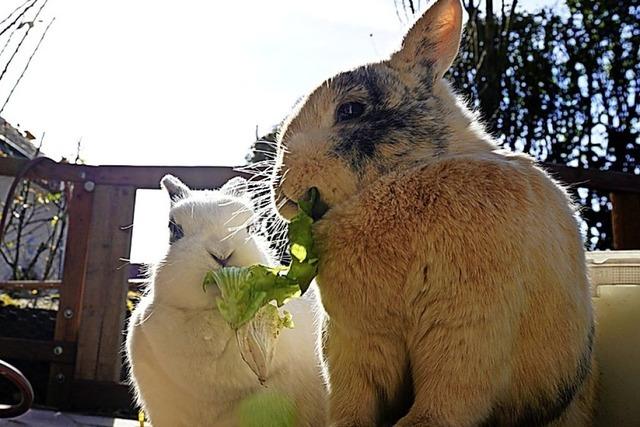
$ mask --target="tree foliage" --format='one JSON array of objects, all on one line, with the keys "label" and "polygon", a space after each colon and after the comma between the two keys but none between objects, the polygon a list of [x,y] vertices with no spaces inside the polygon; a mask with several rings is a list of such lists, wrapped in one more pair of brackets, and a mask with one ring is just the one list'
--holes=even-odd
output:
[{"label": "tree foliage", "polygon": [[[458,91],[468,96],[473,106],[479,110],[490,131],[505,147],[530,154],[539,160],[579,167],[640,173],[640,106],[638,98],[640,91],[640,8],[629,3],[606,0],[567,0],[565,9],[543,9],[533,12],[520,11],[514,2],[501,2],[500,13],[495,13],[492,2],[488,0],[483,3],[472,0],[464,2],[469,18],[460,55],[449,76]],[[611,246],[610,202],[606,193],[581,189],[577,196],[583,207],[584,229],[587,239],[587,247],[603,249]]]},{"label": "tree foliage", "polygon": [[68,219],[67,206],[67,198],[61,183],[33,182],[25,179],[17,188],[10,207],[3,240],[0,244],[0,264],[4,263],[1,269],[3,273],[9,275],[1,279],[18,280],[43,280],[58,279],[61,272],[62,260]]}]

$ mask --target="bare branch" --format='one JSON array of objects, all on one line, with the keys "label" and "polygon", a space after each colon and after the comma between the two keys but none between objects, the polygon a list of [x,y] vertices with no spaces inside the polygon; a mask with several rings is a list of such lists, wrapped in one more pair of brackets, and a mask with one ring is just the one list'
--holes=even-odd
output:
[{"label": "bare branch", "polygon": [[[56,223],[56,228],[60,223],[60,227],[58,237],[54,245],[49,252],[45,265],[45,268],[43,273],[42,280],[47,280],[51,272],[52,266],[53,268],[53,263],[60,249],[65,232],[66,226],[66,217],[61,216],[63,217],[57,225]],[[55,227],[54,229],[54,235],[55,233]]]},{"label": "bare branch", "polygon": [[[6,99],[4,103],[0,109],[1,114],[4,110],[15,90],[25,74],[33,58],[37,52],[49,29],[55,20],[55,16],[49,23],[45,29],[41,37],[33,51],[30,56],[27,62],[20,75],[14,84]],[[28,32],[31,27],[30,27],[25,34],[25,39]],[[40,147],[38,147],[38,152],[39,154]],[[3,75],[6,70],[6,67],[4,72],[3,70]],[[8,62],[7,67],[10,66]],[[0,81],[2,77],[0,74]]]},{"label": "bare branch", "polygon": [[[24,15],[24,14],[36,4],[38,0],[33,0],[33,2],[29,5],[6,27],[2,30],[0,32],[0,36],[1,36],[7,31],[15,25]],[[24,4],[24,3],[15,10],[6,18],[1,22],[0,21],[0,25],[10,18],[11,15],[17,10],[21,8]]]},{"label": "bare branch", "polygon": [[27,26],[27,29],[24,34],[22,38],[16,47],[16,48],[6,64],[4,69],[0,75],[0,81],[4,77],[11,63],[20,49],[23,43],[27,37],[33,27],[33,24],[45,6],[48,2],[48,0],[44,0],[43,4],[41,6],[30,22],[31,24]]}]

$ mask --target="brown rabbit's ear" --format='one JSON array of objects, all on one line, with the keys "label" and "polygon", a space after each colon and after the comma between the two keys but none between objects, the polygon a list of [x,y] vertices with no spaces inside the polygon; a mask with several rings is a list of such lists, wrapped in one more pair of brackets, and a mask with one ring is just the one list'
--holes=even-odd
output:
[{"label": "brown rabbit's ear", "polygon": [[176,202],[189,196],[191,190],[179,179],[172,175],[165,175],[161,180],[161,187],[167,191],[170,197],[172,205]]},{"label": "brown rabbit's ear", "polygon": [[388,65],[401,72],[411,72],[415,66],[430,65],[433,81],[440,79],[451,65],[457,54],[460,43],[462,31],[462,6],[459,0],[437,0],[412,27],[404,38],[401,49],[392,55]]}]

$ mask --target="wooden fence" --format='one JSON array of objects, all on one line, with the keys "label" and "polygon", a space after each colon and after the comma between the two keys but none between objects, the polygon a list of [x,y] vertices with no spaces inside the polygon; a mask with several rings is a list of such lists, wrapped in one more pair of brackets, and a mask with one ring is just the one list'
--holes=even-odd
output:
[{"label": "wooden fence", "polygon": [[[128,387],[120,382],[122,345],[129,272],[121,260],[129,258],[136,189],[158,189],[161,177],[168,173],[176,175],[194,189],[218,187],[238,173],[227,167],[95,166],[63,164],[46,161],[37,165],[27,174],[26,178],[65,181],[71,186],[69,205],[69,221],[62,281],[0,283],[0,289],[25,288],[29,289],[56,288],[61,292],[53,341],[43,341],[0,337],[0,358],[50,362],[50,369],[46,400],[47,406],[85,411],[126,408],[130,406]],[[614,246],[618,249],[640,249],[640,176],[619,173],[584,170],[555,165],[545,165],[552,174],[567,184],[607,191],[612,194]],[[15,176],[27,162],[18,159],[0,158],[0,175]]]}]

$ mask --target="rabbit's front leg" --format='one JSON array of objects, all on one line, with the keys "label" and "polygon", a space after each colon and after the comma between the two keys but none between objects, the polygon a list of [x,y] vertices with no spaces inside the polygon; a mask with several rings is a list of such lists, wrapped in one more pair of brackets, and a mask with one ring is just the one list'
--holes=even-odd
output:
[{"label": "rabbit's front leg", "polygon": [[331,427],[357,427],[371,426],[376,424],[377,401],[375,386],[371,378],[367,361],[359,350],[352,347],[357,346],[356,342],[346,334],[344,330],[336,325],[335,321],[328,320],[325,325],[327,334],[324,343],[324,354],[328,367],[328,372],[331,386],[329,404]]},{"label": "rabbit's front leg", "polygon": [[382,409],[381,397],[395,395],[403,383],[404,374],[402,361],[406,358],[400,347],[385,337],[367,334],[347,328],[346,329],[329,319],[326,324],[327,332],[324,344],[325,361],[327,362],[331,388],[330,395],[330,426],[335,427],[355,427],[374,426],[379,424]]},{"label": "rabbit's front leg", "polygon": [[[416,426],[431,427],[449,426],[466,427],[481,425],[490,418],[496,401],[509,382],[511,367],[510,357],[514,330],[511,310],[498,290],[489,290],[486,282],[460,288],[450,280],[449,285],[459,292],[455,298],[446,297],[434,300],[409,338],[409,356],[415,396],[413,404],[407,415],[397,422],[395,427],[412,427]],[[484,299],[477,293],[477,289],[483,289],[485,294],[492,296]]]}]

